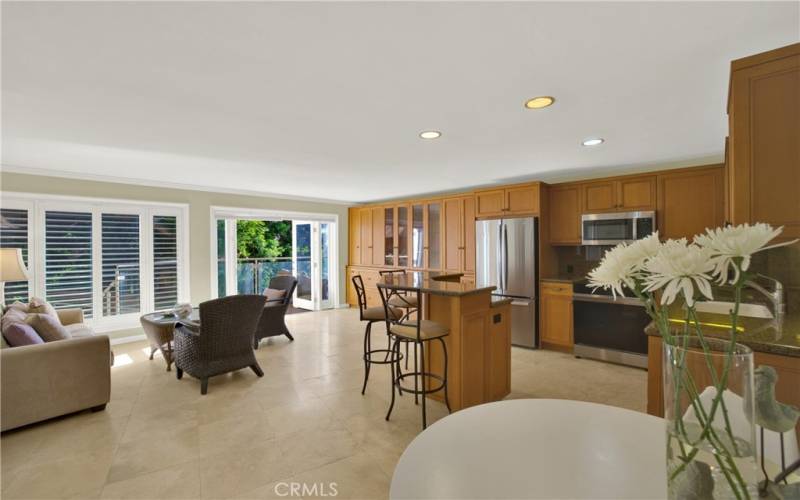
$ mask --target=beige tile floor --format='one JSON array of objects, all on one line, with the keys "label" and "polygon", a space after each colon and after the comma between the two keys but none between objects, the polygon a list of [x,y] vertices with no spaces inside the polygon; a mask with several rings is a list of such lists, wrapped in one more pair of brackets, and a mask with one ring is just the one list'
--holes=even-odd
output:
[{"label": "beige tile floor", "polygon": [[[297,340],[291,343],[282,338],[265,341],[256,354],[267,375],[259,380],[249,369],[211,379],[208,396],[200,396],[199,382],[189,376],[178,382],[160,358],[148,361],[144,342],[116,346],[117,364],[112,370],[112,398],[105,412],[77,414],[0,435],[2,498],[286,498],[288,483],[306,484],[306,497],[332,495],[330,483],[336,483],[337,498],[386,498],[394,466],[407,445],[420,432],[421,416],[411,397],[400,398],[390,422],[384,420],[390,394],[387,366],[373,369],[366,396],[359,394],[363,375],[361,357],[363,328],[354,310],[338,310],[289,316],[287,321]],[[599,402],[644,411],[646,376],[645,371],[575,358],[566,354],[513,348],[512,359],[512,398],[564,398]],[[430,402],[429,423],[447,415],[443,405]]]}]

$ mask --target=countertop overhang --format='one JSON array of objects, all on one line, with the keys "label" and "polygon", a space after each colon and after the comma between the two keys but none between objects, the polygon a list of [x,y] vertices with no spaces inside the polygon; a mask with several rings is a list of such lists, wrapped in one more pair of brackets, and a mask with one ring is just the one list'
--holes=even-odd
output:
[{"label": "countertop overhang", "polygon": [[436,295],[455,296],[463,296],[484,293],[490,293],[495,290],[495,286],[480,287],[470,283],[462,283],[460,279],[464,273],[429,272],[421,271],[409,272],[384,275],[376,284],[380,288],[402,291],[414,291],[419,290],[423,293],[428,293]]}]

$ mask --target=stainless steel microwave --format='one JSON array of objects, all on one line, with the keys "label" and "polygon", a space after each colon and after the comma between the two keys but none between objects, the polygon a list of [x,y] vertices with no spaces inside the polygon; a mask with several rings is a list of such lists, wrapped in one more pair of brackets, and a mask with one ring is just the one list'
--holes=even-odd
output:
[{"label": "stainless steel microwave", "polygon": [[631,242],[645,237],[656,231],[656,217],[654,211],[642,211],[636,212],[586,214],[582,215],[581,221],[582,245],[615,245],[622,242]]}]

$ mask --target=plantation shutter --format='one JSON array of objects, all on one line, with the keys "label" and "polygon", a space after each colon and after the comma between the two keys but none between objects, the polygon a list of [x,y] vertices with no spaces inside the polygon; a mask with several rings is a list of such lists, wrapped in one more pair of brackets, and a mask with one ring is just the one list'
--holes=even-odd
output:
[{"label": "plantation shutter", "polygon": [[178,302],[178,293],[177,216],[153,216],[153,237],[154,305],[156,310],[171,308]]},{"label": "plantation shutter", "polygon": [[86,318],[93,317],[92,294],[92,213],[85,212],[45,211],[45,297],[56,309],[81,308]]},{"label": "plantation shutter", "polygon": [[102,213],[101,217],[102,233],[102,298],[103,316],[109,316],[141,312],[140,267],[140,224],[139,215]]},{"label": "plantation shutter", "polygon": [[[29,267],[28,252],[28,209],[0,209],[0,248],[21,248],[25,264]],[[9,305],[15,301],[27,302],[29,296],[28,281],[5,282],[3,302]]]}]

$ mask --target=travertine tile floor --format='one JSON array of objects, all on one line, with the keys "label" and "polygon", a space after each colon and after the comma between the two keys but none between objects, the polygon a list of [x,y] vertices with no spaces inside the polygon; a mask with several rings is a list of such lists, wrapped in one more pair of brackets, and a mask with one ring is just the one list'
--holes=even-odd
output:
[{"label": "travertine tile floor", "polygon": [[[189,376],[178,382],[159,357],[149,362],[145,342],[114,346],[118,364],[112,370],[112,398],[105,412],[78,414],[0,435],[2,498],[286,498],[287,483],[303,483],[320,495],[331,495],[330,482],[336,482],[337,498],[386,498],[394,466],[407,445],[420,431],[420,413],[411,396],[401,397],[390,422],[384,421],[389,395],[388,366],[373,368],[366,396],[359,394],[364,370],[361,360],[363,328],[354,309],[292,315],[286,320],[297,341],[280,338],[264,342],[256,354],[266,374],[261,380],[248,370],[211,379],[208,396],[200,396],[199,382]],[[563,398],[593,401],[644,411],[646,371],[574,358],[566,354],[513,348],[511,398]],[[447,414],[442,404],[430,402],[430,423]]]}]

